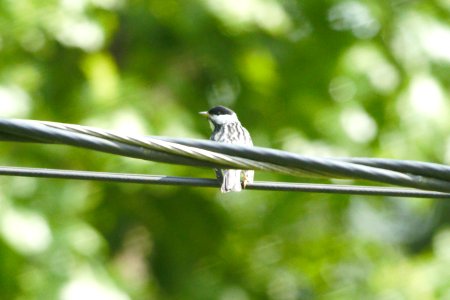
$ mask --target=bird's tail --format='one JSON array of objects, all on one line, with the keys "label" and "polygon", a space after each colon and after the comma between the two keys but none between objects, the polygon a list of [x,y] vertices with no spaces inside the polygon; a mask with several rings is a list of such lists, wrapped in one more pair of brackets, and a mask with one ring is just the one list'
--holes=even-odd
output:
[{"label": "bird's tail", "polygon": [[227,169],[223,171],[223,179],[221,188],[221,192],[224,193],[232,191],[238,192],[242,190],[241,183],[241,170],[237,170],[231,169],[232,170]]}]

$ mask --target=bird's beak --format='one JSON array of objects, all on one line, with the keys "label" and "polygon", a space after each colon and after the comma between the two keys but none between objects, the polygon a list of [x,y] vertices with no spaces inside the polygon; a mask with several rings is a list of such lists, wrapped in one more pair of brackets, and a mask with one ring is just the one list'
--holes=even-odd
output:
[{"label": "bird's beak", "polygon": [[203,111],[198,113],[200,114],[200,115],[204,117],[209,117],[209,115],[207,111]]}]

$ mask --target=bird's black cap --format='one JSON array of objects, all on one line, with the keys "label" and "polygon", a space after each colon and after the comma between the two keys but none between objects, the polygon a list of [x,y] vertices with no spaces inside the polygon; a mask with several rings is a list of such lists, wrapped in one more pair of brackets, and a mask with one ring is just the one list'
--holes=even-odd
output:
[{"label": "bird's black cap", "polygon": [[235,113],[230,109],[223,106],[217,106],[212,108],[208,111],[209,116],[210,115],[231,115]]}]

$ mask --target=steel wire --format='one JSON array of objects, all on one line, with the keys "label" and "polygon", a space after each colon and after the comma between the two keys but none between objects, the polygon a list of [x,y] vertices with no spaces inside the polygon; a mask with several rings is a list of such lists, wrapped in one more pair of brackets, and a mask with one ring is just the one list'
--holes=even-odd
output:
[{"label": "steel wire", "polygon": [[396,185],[443,192],[450,192],[450,167],[442,165],[420,162],[382,159],[352,158],[321,158],[302,155],[274,149],[258,147],[249,147],[219,143],[203,140],[157,137],[147,137],[119,134],[106,130],[78,125],[38,121],[24,120],[0,119],[0,139],[11,141],[54,143],[59,143],[126,156],[160,162],[206,167],[224,167],[244,169],[251,169],[285,173],[298,176],[324,176],[332,178],[347,178],[362,179]]},{"label": "steel wire", "polygon": [[[133,174],[69,170],[35,168],[13,167],[8,167],[4,166],[0,168],[0,175],[7,175],[29,177],[38,177],[60,179],[93,180],[97,181],[114,182],[144,184],[167,185],[189,186],[204,187],[219,187],[218,181],[214,179],[167,176],[160,175]],[[253,190],[288,191],[314,193],[339,194],[361,195],[376,196],[409,197],[424,198],[450,198],[450,193],[445,193],[404,188],[398,188],[367,186],[338,185],[332,184],[302,183],[280,182],[270,182],[258,181],[247,185],[246,190]]]}]

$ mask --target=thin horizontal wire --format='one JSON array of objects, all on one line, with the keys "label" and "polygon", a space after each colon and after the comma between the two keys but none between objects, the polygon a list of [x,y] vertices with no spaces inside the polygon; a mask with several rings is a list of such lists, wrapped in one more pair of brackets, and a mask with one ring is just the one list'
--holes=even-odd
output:
[{"label": "thin horizontal wire", "polygon": [[[262,170],[304,176],[305,170],[309,173],[323,174],[327,174],[331,177],[346,177],[363,179],[417,188],[446,192],[450,192],[450,183],[439,179],[432,178],[403,173],[361,165],[349,163],[343,161],[328,159],[307,157],[283,151],[257,147],[250,147],[240,146],[248,152],[252,152],[259,151],[263,153],[263,159],[250,160],[251,156],[245,157],[248,159],[244,159],[235,156],[231,157],[218,154],[199,147],[184,146],[179,143],[175,143],[149,137],[144,138],[117,134],[104,130],[77,125],[44,122],[44,124],[60,128],[88,134],[108,139],[112,139],[124,142],[130,142],[145,147],[149,147],[153,149],[184,155],[201,160],[205,159],[210,162],[215,162],[229,164],[234,167],[246,169]],[[268,156],[276,157],[276,163],[267,162]],[[304,167],[313,164],[314,168]],[[230,163],[235,161],[235,165]]]},{"label": "thin horizontal wire", "polygon": [[[434,163],[414,161],[379,158],[355,157],[357,158],[331,158],[334,159],[349,162],[354,164],[358,164],[395,171],[408,173],[412,174],[432,177],[444,180],[450,181],[450,166]],[[205,140],[200,140],[185,138],[179,138],[159,137],[153,136],[153,138],[169,141],[186,145],[201,147],[223,153],[232,155],[237,153],[241,154],[241,151],[237,152],[233,151],[227,151],[227,146],[235,148],[235,145],[222,145]],[[2,132],[0,132],[0,141],[28,142],[37,143],[51,143],[46,141],[40,141],[27,136],[19,136]]]},{"label": "thin horizontal wire", "polygon": [[201,186],[204,187],[219,187],[217,180],[212,179],[196,178],[178,177],[158,175],[132,174],[122,173],[97,172],[91,171],[65,170],[59,169],[36,168],[15,167],[0,167],[0,175],[4,175],[30,177],[53,178],[62,179],[91,180],[113,182],[150,184],[173,185]]},{"label": "thin horizontal wire", "polygon": [[[155,139],[156,144],[154,145],[145,140],[140,141],[139,137],[128,137],[97,129],[83,126],[41,121],[23,120],[0,119],[0,128],[4,130],[10,130],[7,134],[2,135],[9,140],[16,140],[27,141],[20,136],[34,135],[34,138],[29,142],[37,142],[60,143],[87,148],[99,151],[154,161],[194,166],[209,167],[220,167],[225,168],[231,165],[240,167],[243,163],[245,168],[249,168],[268,171],[286,173],[298,176],[312,176],[310,173],[299,170],[292,170],[288,168],[268,163],[262,163],[244,159],[234,158],[208,151],[160,141]],[[194,159],[184,156],[182,156],[190,151],[199,153],[204,156],[210,155],[214,159],[208,159],[207,161]],[[177,154],[176,148],[182,148],[181,155]],[[170,154],[159,150],[170,150]],[[213,160],[219,161],[215,163],[209,162]],[[233,161],[237,159],[237,163]]]},{"label": "thin horizontal wire", "polygon": [[[450,166],[434,163],[415,161],[379,158],[355,157],[357,158],[327,158],[329,159],[363,165],[395,171],[408,173],[418,175],[433,177],[439,179],[450,181]],[[230,145],[222,145],[210,141],[204,140],[184,138],[176,138],[156,136],[152,136],[150,137],[185,145],[207,149],[231,155],[241,155],[245,158],[248,152],[244,147]],[[281,163],[277,159],[276,154],[272,157],[270,157],[270,161],[276,163]],[[279,152],[279,150],[271,149],[274,155]],[[262,149],[267,150],[266,148],[255,147],[255,149]],[[252,157],[255,153],[251,153]]]},{"label": "thin horizontal wire", "polygon": [[[135,174],[84,171],[17,167],[0,167],[0,175],[65,179],[88,180],[129,183],[166,185],[208,187],[219,187],[219,183],[215,179],[183,177]],[[283,191],[337,194],[366,195],[373,196],[413,197],[420,198],[445,198],[450,199],[450,193],[444,193],[403,188],[376,187],[370,186],[356,186],[306,183],[272,182],[264,182],[260,181],[247,185],[246,189],[251,190],[260,190]]]},{"label": "thin horizontal wire", "polygon": [[[202,140],[158,138],[149,137],[145,139],[162,140],[195,148],[210,150],[214,148],[214,152],[228,154],[233,152],[234,157],[228,157],[225,161],[216,155],[209,153],[209,160],[205,162],[204,153],[199,156],[197,151],[175,149],[180,145],[171,149],[172,153],[162,152],[160,148],[151,148],[146,141],[142,141],[142,137],[131,137],[114,134],[116,140],[107,139],[50,127],[38,121],[0,119],[0,131],[5,132],[10,135],[31,136],[34,141],[38,140],[53,143],[62,143],[127,156],[163,162],[199,166],[213,166],[220,167],[229,166],[227,160],[231,159],[234,163],[231,167],[238,166],[246,169],[250,165],[242,165],[235,160],[251,158],[255,162],[263,164],[273,164],[277,168],[285,168],[293,170],[292,172],[306,172],[326,175],[336,178],[342,177],[362,179],[423,189],[445,192],[450,192],[450,182],[437,178],[399,172],[348,162],[338,159],[315,158],[273,149],[257,147],[249,147],[210,142]],[[91,132],[91,134],[103,134],[108,137],[108,132],[98,129],[94,130],[98,133]],[[74,128],[85,128],[78,125],[63,124],[57,123],[61,126],[70,126]],[[191,147],[195,143],[198,147]],[[120,138],[123,142],[116,141]],[[134,146],[137,142],[140,146]]]},{"label": "thin horizontal wire", "polygon": [[[305,170],[317,170],[324,174],[328,174],[330,178],[337,177],[363,179],[397,185],[429,190],[434,190],[444,192],[450,192],[450,181],[446,180],[450,177],[450,167],[442,165],[420,162],[415,165],[410,161],[391,160],[397,164],[391,163],[387,163],[387,159],[382,160],[378,159],[328,158],[321,158],[306,156],[285,151],[260,147],[253,147],[216,143],[210,141],[204,140],[180,138],[158,137],[149,137],[195,147],[198,147],[231,155],[243,157],[251,157],[255,160],[262,160],[276,164],[295,166],[302,165]],[[433,176],[434,171],[438,171],[437,177]]]}]

